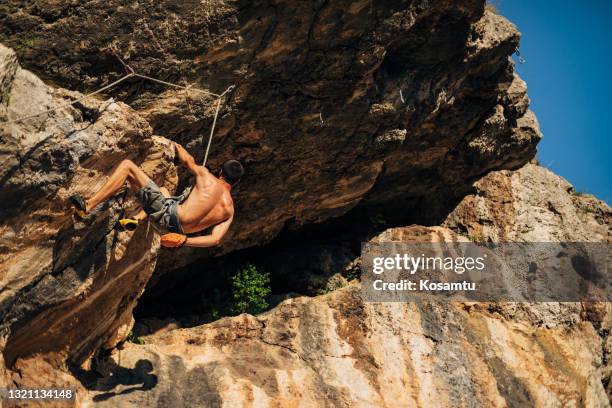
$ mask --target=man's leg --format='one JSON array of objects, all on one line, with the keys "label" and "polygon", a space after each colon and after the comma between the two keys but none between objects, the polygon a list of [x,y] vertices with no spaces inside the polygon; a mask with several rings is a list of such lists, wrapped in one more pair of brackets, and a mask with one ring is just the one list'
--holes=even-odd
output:
[{"label": "man's leg", "polygon": [[127,159],[122,161],[110,177],[103,187],[86,202],[86,207],[89,212],[102,202],[114,195],[123,185],[127,179],[132,188],[136,191],[145,186],[151,179],[136,165],[130,160]]}]

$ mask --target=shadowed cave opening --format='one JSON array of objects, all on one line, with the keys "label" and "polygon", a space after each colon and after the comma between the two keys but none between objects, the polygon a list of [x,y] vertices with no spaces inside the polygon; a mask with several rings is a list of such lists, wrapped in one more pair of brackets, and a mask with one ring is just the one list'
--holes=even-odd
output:
[{"label": "shadowed cave opening", "polygon": [[409,210],[404,206],[358,206],[341,217],[329,219],[319,224],[307,224],[299,228],[286,227],[278,236],[269,243],[233,252],[226,255],[196,262],[186,267],[164,273],[149,286],[139,300],[133,314],[137,322],[134,330],[137,335],[152,333],[170,322],[183,327],[191,327],[210,322],[222,317],[235,314],[231,309],[233,300],[232,277],[249,262],[260,271],[269,273],[271,293],[267,298],[270,309],[287,298],[298,296],[316,296],[342,286],[359,275],[359,267],[353,262],[360,256],[361,244],[386,229],[414,224],[425,225],[439,225],[456,205],[461,197],[446,200],[448,202],[434,214],[425,204],[430,200],[420,200]]},{"label": "shadowed cave opening", "polygon": [[[219,317],[232,314],[230,310],[233,298],[231,279],[247,262],[253,265],[260,271],[269,273],[271,293],[267,299],[271,308],[288,297],[303,295],[312,296],[319,294],[324,290],[327,280],[336,273],[341,273],[346,265],[359,256],[361,240],[385,228],[381,214],[371,215],[365,210],[354,210],[350,214],[318,224],[309,224],[297,230],[286,228],[270,243],[233,252],[223,256],[194,263],[184,268],[164,273],[155,284],[147,288],[138,303],[133,315],[137,321],[155,319],[176,319],[181,326],[188,327],[212,321]],[[369,221],[365,222],[355,222],[356,218]]]}]

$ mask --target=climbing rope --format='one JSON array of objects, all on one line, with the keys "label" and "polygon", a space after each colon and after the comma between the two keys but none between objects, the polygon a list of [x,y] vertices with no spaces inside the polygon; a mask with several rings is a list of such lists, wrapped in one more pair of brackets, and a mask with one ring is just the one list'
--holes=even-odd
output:
[{"label": "climbing rope", "polygon": [[218,94],[205,90],[189,86],[184,86],[137,73],[132,67],[127,64],[120,58],[115,49],[111,48],[111,50],[126,70],[126,75],[115,81],[97,90],[87,94],[66,104],[51,108],[38,113],[18,118],[1,123],[0,125],[9,125],[46,114],[52,113],[59,110],[76,104],[94,96],[117,85],[130,78],[137,77],[167,86],[185,90],[190,90],[215,97],[217,100],[213,121],[203,161],[203,166],[206,164],[213,137],[216,124],[222,101],[226,94],[232,91],[236,85],[230,85],[223,93]]},{"label": "climbing rope", "polygon": [[213,121],[211,128],[210,134],[205,153],[202,166],[205,166],[206,164],[210,148],[214,133],[214,131],[218,114],[220,107],[221,102],[221,98],[219,98],[216,106],[215,113]]},{"label": "climbing rope", "polygon": [[223,97],[229,92],[235,88],[235,85],[231,85],[218,97],[213,122],[211,128],[210,134],[205,153],[202,166],[205,166],[206,164],[213,137],[217,119]]},{"label": "climbing rope", "polygon": [[126,72],[133,74],[138,77],[155,82],[168,86],[186,90],[193,90],[217,97],[217,102],[215,112],[207,145],[205,152],[202,166],[205,166],[207,161],[211,145],[222,100],[227,93],[234,89],[234,85],[229,86],[221,95],[206,91],[197,88],[187,87],[161,80],[144,75],[136,73],[132,67],[123,61],[119,54],[117,48],[111,45],[110,50],[123,66]]},{"label": "climbing rope", "polygon": [[208,91],[193,87],[180,85],[165,81],[148,76],[136,73],[134,73],[134,76],[137,77],[162,84],[168,86],[180,89],[187,90],[191,90],[202,93],[215,97],[220,99],[221,95]]}]

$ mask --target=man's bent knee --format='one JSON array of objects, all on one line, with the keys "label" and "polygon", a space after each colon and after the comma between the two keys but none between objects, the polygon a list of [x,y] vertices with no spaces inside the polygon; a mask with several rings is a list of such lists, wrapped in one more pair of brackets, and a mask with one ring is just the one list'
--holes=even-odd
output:
[{"label": "man's bent knee", "polygon": [[135,167],[136,167],[135,163],[129,159],[123,159],[119,165],[120,168],[127,169],[129,170]]}]

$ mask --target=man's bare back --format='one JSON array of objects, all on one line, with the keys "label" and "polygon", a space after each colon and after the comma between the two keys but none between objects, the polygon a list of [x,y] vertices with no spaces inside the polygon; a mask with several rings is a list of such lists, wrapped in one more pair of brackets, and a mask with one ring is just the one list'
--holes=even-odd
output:
[{"label": "man's bare back", "polygon": [[214,176],[209,170],[202,166],[198,166],[195,185],[186,201],[179,205],[178,213],[182,228],[185,233],[191,233],[198,232],[210,227],[221,223],[233,217],[234,212],[233,201],[230,193],[231,187],[227,182]]},{"label": "man's bare back", "polygon": [[[227,232],[233,220],[234,212],[233,201],[230,194],[231,186],[228,181],[237,182],[243,172],[241,164],[235,161],[227,161],[222,167],[231,162],[237,163],[237,176],[234,180],[231,174],[225,174],[223,169],[219,177],[215,176],[203,166],[197,165],[191,155],[179,144],[175,144],[177,157],[196,178],[195,186],[187,199],[178,208],[178,216],[183,233],[189,233],[198,232],[214,225],[210,235],[191,237],[186,237],[181,234],[167,234],[162,237],[162,246],[174,246],[177,241],[182,245],[197,247],[208,247],[218,245],[223,237]],[[226,169],[231,171],[231,166]]]}]

